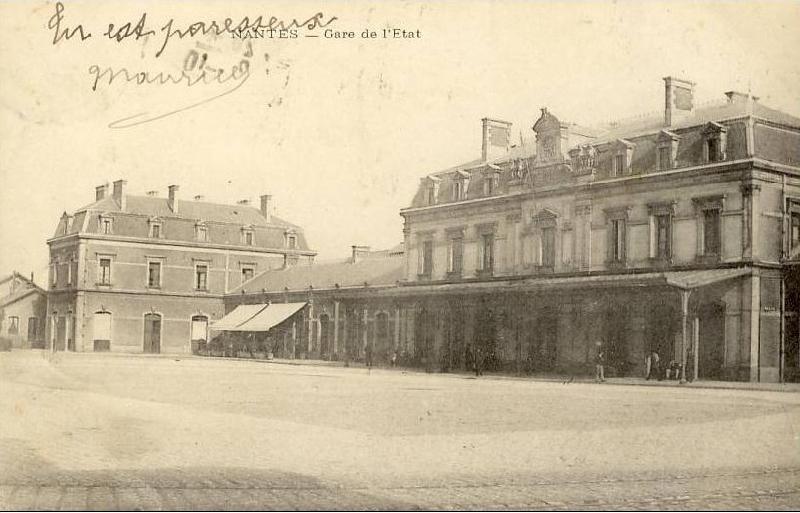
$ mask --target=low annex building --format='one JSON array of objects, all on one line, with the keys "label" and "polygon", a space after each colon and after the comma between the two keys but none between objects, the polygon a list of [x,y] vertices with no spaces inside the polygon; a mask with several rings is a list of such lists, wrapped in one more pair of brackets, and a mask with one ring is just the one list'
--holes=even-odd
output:
[{"label": "low annex building", "polygon": [[[236,328],[238,340],[254,345],[257,351],[287,358],[312,358],[347,361],[363,361],[368,350],[372,352],[375,361],[387,361],[399,345],[400,324],[411,320],[400,316],[400,307],[393,299],[382,297],[380,293],[397,288],[405,267],[404,248],[402,244],[387,250],[373,251],[367,246],[352,246],[351,258],[289,268],[268,270],[233,290],[225,299],[226,311],[234,312],[243,306],[253,306],[266,312],[282,305],[301,305],[298,309],[289,310],[281,322],[268,331],[256,326],[250,341],[241,337],[253,323],[238,324]],[[231,329],[225,325],[219,329]]]},{"label": "low annex building", "polygon": [[263,194],[257,207],[244,200],[234,205],[210,203],[198,196],[193,200],[180,200],[178,185],[169,186],[166,198],[153,191],[141,196],[128,194],[125,180],[117,180],[110,191],[107,184],[96,187],[94,202],[73,212],[63,214],[53,237],[47,241],[50,251],[50,283],[47,308],[49,346],[60,350],[165,353],[187,353],[209,337],[208,325],[224,315],[223,296],[266,269],[305,265],[313,261],[316,252],[309,250],[302,228],[274,216],[271,196]]},{"label": "low annex building", "polygon": [[33,275],[28,278],[15,271],[11,274],[0,279],[0,339],[6,339],[2,345],[15,348],[37,348],[44,347],[44,340],[47,298],[46,292],[33,281]]}]

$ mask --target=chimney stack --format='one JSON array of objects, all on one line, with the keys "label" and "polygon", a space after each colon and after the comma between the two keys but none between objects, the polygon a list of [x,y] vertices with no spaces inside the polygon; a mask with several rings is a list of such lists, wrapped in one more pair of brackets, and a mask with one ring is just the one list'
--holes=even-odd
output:
[{"label": "chimney stack", "polygon": [[511,139],[510,134],[512,123],[500,120],[488,118],[482,118],[482,160],[485,161],[498,157],[507,153],[509,148]]},{"label": "chimney stack", "polygon": [[237,204],[240,205],[247,206],[250,204],[250,200],[248,199],[244,199],[237,201]]},{"label": "chimney stack", "polygon": [[362,260],[365,256],[369,254],[370,250],[370,246],[356,245],[352,246],[352,256],[351,263],[356,263]]},{"label": "chimney stack", "polygon": [[106,183],[96,187],[96,200],[94,201],[99,201],[103,199],[107,196],[109,185],[110,184]]},{"label": "chimney stack", "polygon": [[262,216],[265,218],[267,223],[271,223],[271,213],[270,209],[272,196],[268,194],[260,195],[260,208]]},{"label": "chimney stack", "polygon": [[672,126],[681,119],[693,113],[694,109],[694,89],[695,83],[690,81],[669,76],[663,78],[665,85],[665,110],[664,125],[667,127]]},{"label": "chimney stack", "polygon": [[179,189],[179,185],[168,185],[168,205],[173,213],[178,213],[178,204],[177,193]]},{"label": "chimney stack", "polygon": [[150,190],[152,191],[147,191],[147,196],[152,197],[157,197],[158,195],[158,191],[154,190]]},{"label": "chimney stack", "polygon": [[118,180],[113,182],[113,197],[116,202],[119,206],[120,210],[125,210],[126,204],[126,199],[125,190],[126,180]]},{"label": "chimney stack", "polygon": [[729,91],[725,93],[729,104],[741,104],[745,105],[748,114],[752,114],[753,108],[753,104],[759,100],[759,98],[754,96],[749,93],[745,93],[734,91]]}]

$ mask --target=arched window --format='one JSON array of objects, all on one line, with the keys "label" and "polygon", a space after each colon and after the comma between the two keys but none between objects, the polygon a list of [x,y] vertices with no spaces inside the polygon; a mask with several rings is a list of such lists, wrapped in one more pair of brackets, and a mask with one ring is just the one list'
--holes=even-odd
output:
[{"label": "arched window", "polygon": [[191,318],[191,345],[192,353],[197,354],[205,349],[208,341],[208,317],[204,315],[196,315]]},{"label": "arched window", "polygon": [[105,311],[98,311],[94,313],[92,330],[93,348],[94,351],[110,351],[111,331],[111,323],[112,313]]}]

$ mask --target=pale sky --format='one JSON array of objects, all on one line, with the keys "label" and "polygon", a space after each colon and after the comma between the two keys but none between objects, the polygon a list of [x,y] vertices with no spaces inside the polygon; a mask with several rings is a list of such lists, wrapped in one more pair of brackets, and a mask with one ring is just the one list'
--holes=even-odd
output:
[{"label": "pale sky", "polygon": [[[125,178],[131,194],[156,189],[164,196],[168,185],[179,183],[183,200],[200,194],[213,201],[230,202],[272,193],[279,216],[304,227],[309,242],[322,259],[344,257],[353,243],[385,248],[402,240],[401,208],[408,205],[422,176],[480,155],[480,118],[490,116],[512,121],[516,141],[519,129],[528,134],[542,106],[562,119],[587,125],[663,109],[663,76],[674,75],[695,80],[698,101],[718,99],[728,90],[752,91],[766,105],[800,116],[800,59],[800,2],[441,2],[428,5],[416,2],[115,2],[91,3],[64,1],[63,26],[81,23],[93,36],[82,43],[77,37],[52,45],[53,33],[47,26],[56,4],[39,2],[0,2],[0,274],[35,271],[42,283],[48,258],[46,244],[63,210],[72,211],[93,201],[95,185]],[[155,121],[123,129],[108,128],[113,121],[143,112],[168,113],[230,89],[237,83],[149,85],[101,82],[94,92],[90,65],[149,72],[179,72],[190,49],[208,53],[208,65],[229,68],[244,57],[244,44],[229,37],[172,39],[159,59],[154,56],[164,38],[159,29],[172,17],[177,28],[194,22],[258,16],[307,19],[319,11],[338,18],[328,28],[356,31],[354,40],[299,37],[295,40],[253,39],[249,78],[235,91],[210,102]],[[135,24],[146,11],[146,27],[158,31],[151,37],[117,43],[102,36],[108,24]],[[422,39],[361,39],[365,27],[379,32],[386,26],[420,31]]]}]

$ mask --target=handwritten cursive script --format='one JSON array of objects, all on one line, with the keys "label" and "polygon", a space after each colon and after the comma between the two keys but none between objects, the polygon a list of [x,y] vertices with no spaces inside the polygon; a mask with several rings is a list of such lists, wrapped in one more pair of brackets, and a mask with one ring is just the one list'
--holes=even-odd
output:
[{"label": "handwritten cursive script", "polygon": [[[215,20],[207,21],[195,21],[181,27],[171,18],[157,30],[148,27],[147,12],[141,14],[136,22],[128,21],[120,24],[108,23],[104,35],[111,41],[118,43],[131,39],[136,40],[149,36],[161,35],[160,44],[155,56],[160,57],[167,47],[169,42],[174,39],[192,38],[198,36],[208,36],[235,35],[252,31],[262,31],[267,30],[284,31],[302,28],[311,31],[327,27],[339,18],[335,16],[326,16],[321,11],[305,18],[293,18],[286,20],[273,16],[269,17],[260,15],[253,18],[246,16],[237,21],[227,17],[220,22]],[[81,24],[71,28],[65,24],[65,7],[61,1],[55,3],[55,12],[48,21],[48,28],[54,32],[52,44],[57,44],[64,40],[69,40],[78,35],[81,41],[91,38],[93,34]]]}]

